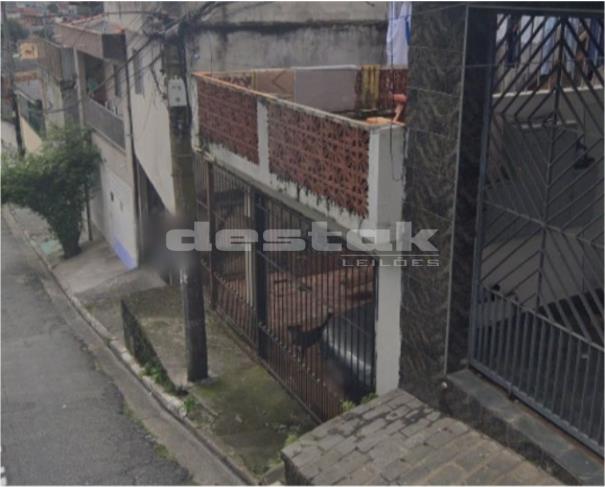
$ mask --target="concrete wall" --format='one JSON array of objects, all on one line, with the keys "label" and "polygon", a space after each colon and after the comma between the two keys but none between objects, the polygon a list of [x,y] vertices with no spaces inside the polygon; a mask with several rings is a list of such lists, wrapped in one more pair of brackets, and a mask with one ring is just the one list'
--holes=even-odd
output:
[{"label": "concrete wall", "polygon": [[[169,136],[170,132],[168,110],[163,95],[165,88],[165,81],[161,71],[161,60],[157,60],[153,67],[156,76],[155,81],[150,69],[145,69],[142,77],[143,93],[139,94],[134,91],[134,70],[138,63],[129,64],[134,142],[136,156],[146,175],[155,188],[166,208],[171,212],[175,212],[175,199],[172,175],[172,159]],[[142,51],[142,58],[139,65],[145,67],[160,54],[160,47],[156,45]],[[143,45],[144,38],[130,34],[128,38],[128,56],[132,56],[135,50]]]},{"label": "concrete wall", "polygon": [[[193,41],[189,42],[187,55],[191,71],[208,70],[230,70],[254,67],[258,68],[345,64],[381,63],[384,59],[384,50],[387,22],[386,3],[374,3],[298,2],[292,3],[235,2],[221,5],[205,19],[203,27]],[[144,70],[144,95],[135,94],[131,89],[136,157],[169,211],[174,211],[175,204],[172,177],[167,107],[162,94],[166,83],[160,71],[161,59],[155,66],[155,80],[150,70]],[[112,12],[111,21],[121,25],[127,30],[127,46],[128,56],[146,40],[136,34],[148,16],[122,13],[156,8],[139,2],[105,2],[105,12]],[[199,8],[201,1],[184,4],[174,3],[164,7],[176,15]],[[158,53],[158,47],[145,49],[141,65],[146,66]],[[191,101],[195,111],[196,104],[195,83],[191,83]],[[197,133],[194,128],[192,137],[197,140]],[[130,63],[129,68],[132,72],[134,63]]]},{"label": "concrete wall", "polygon": [[6,149],[17,150],[17,145],[16,132],[14,124],[3,119],[1,122],[1,143],[3,149],[8,148]]},{"label": "concrete wall", "polygon": [[51,125],[64,126],[65,122],[65,112],[61,111],[64,106],[62,93],[59,85],[47,72],[41,69],[40,71],[43,90],[43,104],[44,108],[47,112],[45,115],[45,123],[50,127]]}]

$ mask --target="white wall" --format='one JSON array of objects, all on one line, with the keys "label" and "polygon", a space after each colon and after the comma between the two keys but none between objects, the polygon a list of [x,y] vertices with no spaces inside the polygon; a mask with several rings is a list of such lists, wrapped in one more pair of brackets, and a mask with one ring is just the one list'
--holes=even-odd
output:
[{"label": "white wall", "polygon": [[1,135],[2,149],[7,148],[13,150],[17,150],[17,143],[16,132],[14,124],[2,119],[1,124]]},{"label": "white wall", "polygon": [[99,183],[91,201],[91,216],[95,225],[104,236],[126,268],[131,269],[138,265],[138,257],[134,200],[132,185],[118,173],[127,174],[127,160],[126,155],[101,136],[93,132],[93,141],[101,151],[103,161],[100,165],[99,172]]},{"label": "white wall", "polygon": [[[143,94],[135,94],[134,83],[134,68],[138,63],[129,64],[130,75],[132,112],[135,152],[139,162],[158,193],[165,207],[171,212],[175,212],[175,199],[172,175],[172,159],[169,136],[170,132],[168,110],[163,95],[165,80],[160,70],[161,66],[161,59],[153,65],[158,85],[156,85],[150,69],[144,69],[143,84]],[[145,67],[159,54],[159,45],[143,50],[140,66]],[[128,42],[128,51],[130,57],[134,50],[141,46],[144,39],[130,35]]]},{"label": "white wall", "polygon": [[[382,63],[384,57],[387,11],[385,3],[289,2],[233,2],[220,5],[205,20],[207,25],[188,46],[187,57],[191,71],[202,70],[232,70],[237,69],[345,64]],[[169,135],[168,113],[162,93],[165,89],[165,80],[160,71],[161,63],[160,59],[155,65],[155,81],[150,69],[144,69],[144,95],[135,94],[132,81],[132,106],[136,156],[169,212],[175,210]],[[121,13],[156,9],[157,5],[138,2],[105,2],[105,12],[111,12],[111,22],[122,25],[127,31],[128,57],[146,41],[146,37],[136,35],[144,20],[150,16]],[[164,6],[176,16],[200,7],[200,2],[181,4],[177,2]],[[141,65],[145,66],[159,53],[158,48],[145,49]],[[195,83],[191,83],[192,107],[196,111]],[[194,129],[192,135],[196,146],[198,135]],[[131,77],[134,63],[130,63]]]},{"label": "white wall", "polygon": [[376,299],[378,310],[375,326],[376,368],[376,394],[383,394],[397,388],[399,381],[399,371],[401,347],[400,309],[401,295],[401,267],[392,266],[393,258],[382,257],[385,267],[378,267],[378,295]]}]

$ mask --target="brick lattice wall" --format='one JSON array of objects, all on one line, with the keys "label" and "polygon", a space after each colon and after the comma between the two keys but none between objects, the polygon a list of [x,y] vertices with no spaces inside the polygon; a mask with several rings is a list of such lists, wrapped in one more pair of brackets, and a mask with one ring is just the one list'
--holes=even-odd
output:
[{"label": "brick lattice wall", "polygon": [[270,104],[268,108],[269,130],[269,159],[270,171],[284,179],[295,183],[315,194],[355,214],[365,217],[368,213],[368,168],[369,132],[363,128],[351,126],[340,120],[320,116],[280,104]]},{"label": "brick lattice wall", "polygon": [[380,70],[379,81],[379,100],[378,104],[380,109],[393,108],[394,104],[392,99],[391,94],[396,93],[407,93],[407,69],[398,69],[384,68]]},{"label": "brick lattice wall", "polygon": [[256,95],[251,92],[228,83],[204,77],[198,79],[198,94],[200,137],[204,140],[222,145],[231,151],[256,164],[259,164],[258,151],[257,105]]}]

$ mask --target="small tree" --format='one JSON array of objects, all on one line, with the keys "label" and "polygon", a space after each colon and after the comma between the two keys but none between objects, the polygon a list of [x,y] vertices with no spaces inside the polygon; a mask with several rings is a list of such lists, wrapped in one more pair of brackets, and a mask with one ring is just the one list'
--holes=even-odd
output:
[{"label": "small tree", "polygon": [[83,224],[83,215],[88,195],[88,190],[94,182],[97,166],[101,160],[99,150],[92,144],[89,131],[76,126],[69,126],[65,128],[51,127],[38,152],[29,153],[22,157],[10,153],[3,162],[1,188],[2,203],[11,203],[29,208],[43,217],[60,243],[66,259],[80,253],[79,240]]}]

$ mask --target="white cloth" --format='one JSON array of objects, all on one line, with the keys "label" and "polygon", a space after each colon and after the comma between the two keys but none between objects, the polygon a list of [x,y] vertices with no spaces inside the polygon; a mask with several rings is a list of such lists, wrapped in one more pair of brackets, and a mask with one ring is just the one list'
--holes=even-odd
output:
[{"label": "white cloth", "polygon": [[386,47],[386,52],[387,56],[386,63],[396,65],[408,65],[408,50],[411,39],[411,26],[412,2],[389,2],[388,11],[388,25]]}]

